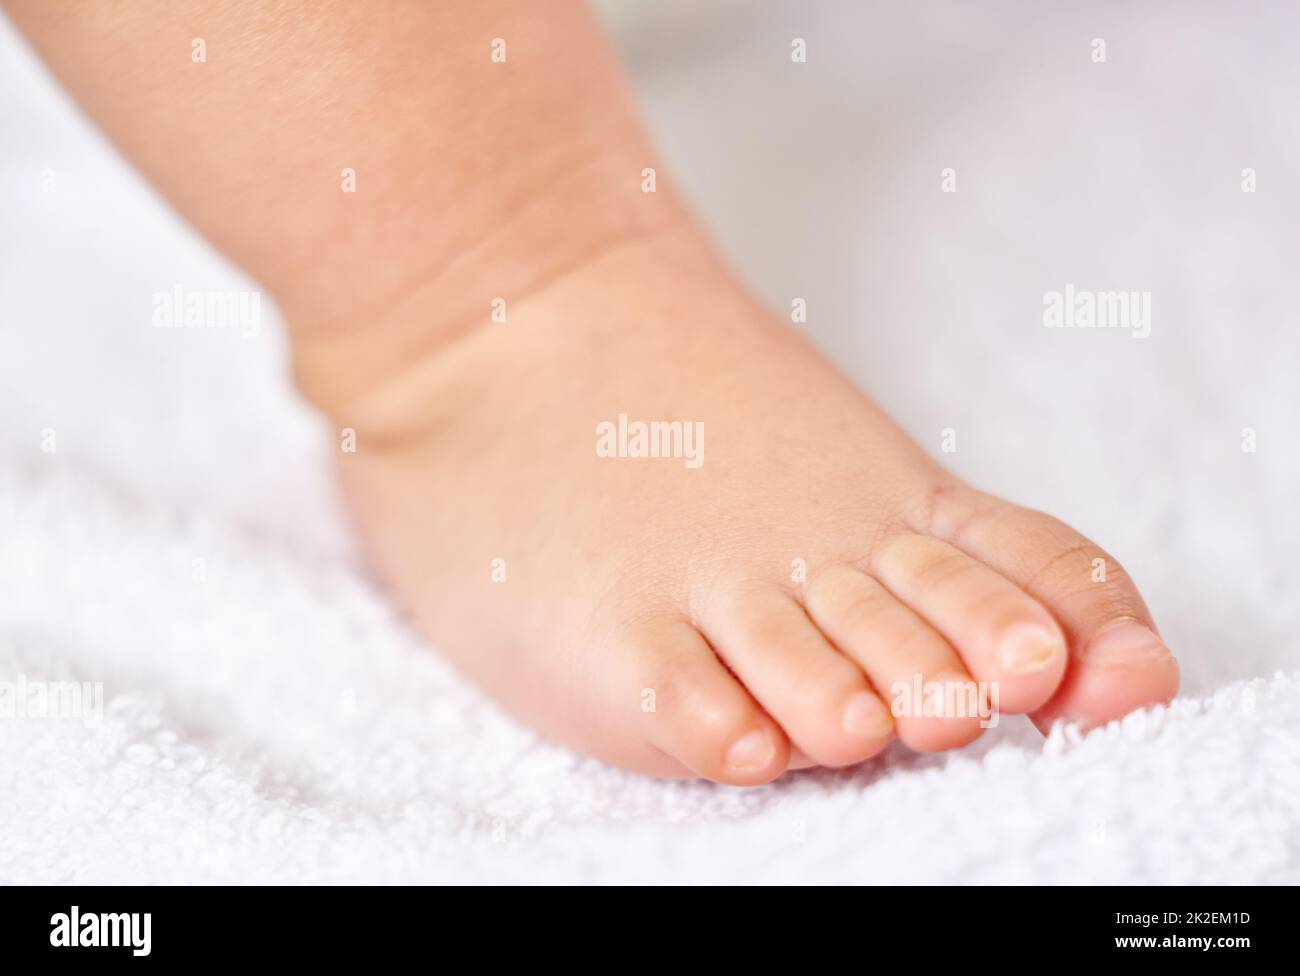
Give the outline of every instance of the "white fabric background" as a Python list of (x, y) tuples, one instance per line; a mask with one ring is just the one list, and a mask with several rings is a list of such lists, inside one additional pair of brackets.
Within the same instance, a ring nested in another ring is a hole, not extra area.
[[(1293, 126), (1300, 16), (1289, 4), (1093, 6), (1071, 13), (1032, 4), (682, 3), (608, 6), (665, 156), (748, 280), (779, 309), (805, 297), (814, 339), (934, 451), (944, 426), (958, 430), (958, 451), (944, 460), (976, 484), (1068, 519), (1126, 561), (1184, 666), (1184, 700), (1084, 739), (1061, 732), (1046, 744), (1015, 719), (960, 755), (919, 759), (900, 752), (853, 772), (803, 774), (752, 792), (633, 778), (541, 743), (500, 715), (401, 625), (358, 565), (327, 470), (328, 432), (292, 395), (276, 323), (260, 333), (153, 329), (151, 296), (179, 282), (198, 290), (252, 287), (169, 212), (54, 85), (7, 23), (0, 21), (0, 676), (105, 682), (105, 723), (0, 720), (0, 881), (626, 880), (1187, 882), (1300, 879), (1300, 684), (1298, 642), (1299, 332), (1294, 294), (1300, 131)], [(1152, 336), (1043, 329), (1041, 296), (1065, 285), (1153, 292)], [(807, 38), (809, 63), (790, 63), (790, 38)], [(942, 168), (958, 170), (958, 193), (939, 193)], [(1091, 38), (1107, 39), (1109, 62), (1090, 63)], [(1241, 169), (1258, 170), (1259, 192), (1240, 192)], [(1242, 428), (1258, 431), (1258, 452), (1241, 453)], [(57, 431), (57, 454), (39, 450), (45, 428)]]

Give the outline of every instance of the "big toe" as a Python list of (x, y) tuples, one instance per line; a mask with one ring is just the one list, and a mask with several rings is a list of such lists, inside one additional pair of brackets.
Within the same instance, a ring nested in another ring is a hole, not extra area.
[(1158, 634), (1147, 607), (1129, 575), (1113, 557), (1078, 532), (1055, 518), (980, 495), (935, 512), (934, 532), (998, 570), (1049, 609), (1064, 630), (1070, 650), (1069, 664), (1060, 686), (1048, 702), (1030, 715), (1038, 728), (1045, 730), (1058, 720), (1077, 721), (1089, 726), (1100, 725), (1140, 708), (1171, 701), (1179, 685), (1179, 667), (1174, 657)]
[(1176, 693), (1179, 683), (1179, 668), (1175, 658), (1150, 624), (1131, 618), (1110, 618), (1103, 613), (1096, 626), (1088, 628), (1090, 635), (1072, 656), (1071, 665), (1059, 690), (1049, 703), (1030, 717), (1045, 732), (1056, 720), (1080, 721), (1089, 726), (1102, 724), (1141, 708), (1170, 701)]

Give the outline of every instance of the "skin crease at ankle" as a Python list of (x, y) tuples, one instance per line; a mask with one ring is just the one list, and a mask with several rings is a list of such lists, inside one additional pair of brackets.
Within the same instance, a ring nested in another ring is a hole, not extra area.
[[(379, 302), (342, 319), (297, 330), (293, 347), (294, 378), (301, 393), (331, 416), (347, 415), (351, 424), (383, 429), (383, 422), (366, 423), (362, 415), (384, 412), (371, 406), (400, 394), (398, 387), (428, 383), (438, 371), (435, 361), (449, 357), (465, 342), (493, 342), (508, 327), (493, 320), (494, 311), (506, 318), (512, 336), (539, 320), (546, 320), (546, 296), (555, 286), (624, 253), (645, 252), (664, 239), (701, 254), (703, 260), (716, 260), (709, 244), (680, 205), (669, 197), (640, 213), (622, 214), (618, 205), (629, 190), (611, 187), (611, 171), (632, 172), (631, 167), (604, 157), (583, 170), (579, 179), (561, 181), (482, 243)], [(602, 219), (585, 219), (575, 199), (587, 200), (608, 196), (615, 206), (602, 208)], [(568, 240), (553, 248), (547, 244), (557, 226), (566, 226)]]
[[(688, 222), (672, 191), (661, 183), (655, 194), (641, 192), (642, 170), (658, 166), (642, 135), (620, 67), (594, 18), (581, 1), (409, 3), (398, 0), (146, 0), (130, 3), (65, 0), (0, 0), (54, 73), (118, 147), (196, 228), (271, 292), (290, 326), (296, 378), (305, 395), (328, 413), (336, 414), (403, 364), (489, 320), (497, 296), (526, 294), (607, 249)], [(490, 52), (496, 37), (509, 37), (506, 63), (494, 63)], [(195, 38), (204, 42), (205, 61), (190, 58)]]

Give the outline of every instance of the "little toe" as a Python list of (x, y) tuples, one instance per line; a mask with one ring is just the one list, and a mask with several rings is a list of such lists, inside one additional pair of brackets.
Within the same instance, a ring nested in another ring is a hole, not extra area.
[(639, 701), (642, 723), (651, 744), (699, 776), (730, 785), (756, 785), (775, 779), (788, 767), (790, 746), (782, 730), (721, 663), (707, 641), (686, 621), (665, 625), (654, 640), (641, 639), (646, 665)]

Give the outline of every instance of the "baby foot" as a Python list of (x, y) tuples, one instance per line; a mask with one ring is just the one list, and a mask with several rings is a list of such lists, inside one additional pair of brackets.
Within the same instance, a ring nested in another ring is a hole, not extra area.
[[(332, 413), (357, 433), (357, 451), (341, 455), (342, 477), (363, 537), (398, 596), (427, 636), (509, 711), (555, 740), (623, 767), (660, 776), (695, 775), (730, 784), (766, 783), (793, 765), (847, 766), (878, 754), (893, 738), (925, 752), (963, 746), (982, 733), (981, 714), (953, 705), (934, 714), (913, 707), (926, 687), (991, 690), (1002, 713), (1028, 713), (1042, 729), (1059, 717), (1097, 724), (1173, 696), (1179, 673), (1134, 585), (1114, 558), (1062, 522), (981, 493), (950, 476), (794, 333), (754, 303), (692, 232), (675, 230), (616, 246), (510, 304), (508, 321), (470, 329), (435, 355), (415, 355)], [(654, 429), (653, 445), (637, 422), (679, 422)]]
[[(1134, 586), (1114, 560), (1062, 522), (987, 496), (949, 476), (846, 380), (748, 296), (713, 255), (660, 171), (613, 52), (584, 3), (334, 4), (267, 4), (262, 12), (159, 3), (148, 18), (121, 18), (112, 4), (82, 4), (72, 18), (37, 2), (6, 5), (91, 113), (181, 212), (269, 290), (288, 319), (296, 377), (303, 392), (346, 431), (340, 471), (365, 544), (419, 627), (507, 709), (554, 739), (632, 770), (747, 785), (771, 780), (792, 764), (851, 765), (877, 753), (895, 736), (915, 750), (955, 748), (978, 736), (986, 706), (1030, 715), (1042, 726), (1059, 717), (1099, 723), (1174, 694), (1178, 671)], [(215, 57), (199, 69), (176, 50), (202, 22)], [(101, 57), (105, 34), (114, 37), (114, 58)]]

